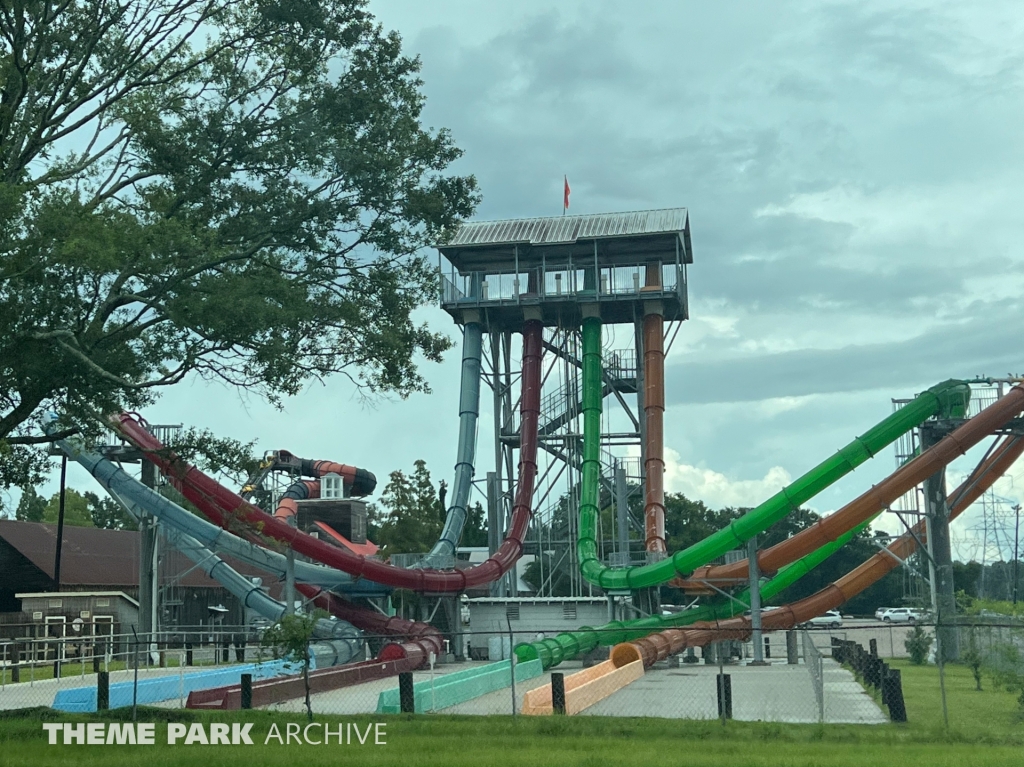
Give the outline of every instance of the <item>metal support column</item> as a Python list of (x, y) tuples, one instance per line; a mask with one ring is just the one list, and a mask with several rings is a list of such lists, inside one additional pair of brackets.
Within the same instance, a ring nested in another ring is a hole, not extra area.
[(758, 552), (756, 535), (748, 541), (747, 547), (748, 551), (750, 600), (753, 653), (754, 660), (751, 665), (765, 665), (762, 640), (760, 585), (760, 574), (757, 556)]
[[(936, 631), (945, 661), (956, 661), (959, 657), (959, 639), (955, 624), (956, 620), (956, 609), (951, 546), (945, 475), (943, 469), (926, 479), (923, 486), (924, 492), (925, 510), (928, 520), (928, 545), (934, 561), (934, 604), (937, 625)], [(921, 446), (923, 451), (938, 443), (942, 436), (941, 432), (924, 424), (921, 429)]]
[[(158, 607), (158, 529), (156, 519), (146, 512), (140, 516), (139, 528), (140, 532), (139, 611), (139, 643), (151, 654), (154, 650), (155, 635), (158, 629), (157, 611)], [(141, 461), (141, 482), (152, 490), (156, 488), (156, 465), (146, 460)]]
[[(488, 524), (488, 544), (489, 556), (493, 556), (499, 547), (501, 536), (499, 506), (499, 497), (498, 476), (496, 472), (486, 472), (486, 489)], [(490, 596), (495, 597), (504, 596), (503, 591), (504, 578), (490, 583)]]
[(628, 566), (630, 562), (628, 507), (626, 472), (621, 463), (616, 463), (614, 478), (618, 548), (617, 554), (618, 560), (616, 564), (620, 566)]

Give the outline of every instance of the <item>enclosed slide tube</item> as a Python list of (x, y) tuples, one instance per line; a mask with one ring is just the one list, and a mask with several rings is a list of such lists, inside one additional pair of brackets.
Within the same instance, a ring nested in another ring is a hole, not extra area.
[[(834, 539), (843, 532), (877, 514), (905, 493), (931, 476), (986, 437), (1020, 412), (1022, 406), (1011, 397), (1004, 397), (988, 407), (965, 424), (945, 437), (932, 447), (904, 464), (891, 475), (836, 512), (819, 520), (808, 528), (770, 548), (758, 552), (758, 563), (762, 573), (773, 573), (782, 566), (807, 554)], [(743, 580), (749, 569), (748, 561), (744, 559), (731, 564), (703, 567), (693, 573), (691, 580), (704, 580), (715, 583)]]
[(599, 558), (596, 539), (600, 469), (601, 369), (601, 321), (589, 316), (583, 320), (583, 399), (584, 433), (578, 549), (581, 573), (587, 581), (607, 590), (633, 589), (660, 585), (679, 575), (688, 575), (695, 569), (739, 546), (765, 530), (888, 445), (899, 436), (938, 412), (963, 416), (970, 387), (961, 381), (947, 381), (920, 394), (911, 402), (760, 505), (718, 532), (662, 561), (630, 568), (614, 568), (604, 565)]
[[(518, 645), (515, 649), (518, 660), (523, 661), (539, 658), (546, 668), (590, 651), (599, 645), (610, 645), (637, 639), (653, 632), (703, 621), (716, 621), (736, 615), (749, 607), (749, 591), (744, 591), (728, 601), (696, 608), (667, 616), (654, 616), (623, 622), (612, 622), (595, 628), (585, 627), (577, 631), (567, 632), (540, 641)], [(948, 498), (951, 518), (955, 518), (973, 503), (1007, 471), (1024, 451), (1024, 439), (1011, 437), (1003, 439), (997, 447)], [(834, 541), (779, 571), (778, 575), (761, 585), (761, 600), (770, 599), (794, 583), (837, 551), (869, 524), (863, 523)], [(856, 592), (850, 592), (848, 598), (871, 585), (900, 562), (881, 552), (870, 560), (877, 567), (885, 563), (892, 565)]]
[[(882, 578), (916, 550), (917, 542), (926, 531), (923, 521), (916, 526), (912, 534), (908, 532), (849, 573), (811, 596), (762, 614), (762, 631), (788, 630), (828, 610), (835, 609)], [(670, 629), (630, 642), (631, 648), (640, 651), (645, 667), (684, 649), (729, 639), (746, 640), (752, 631), (749, 617), (737, 617), (726, 621), (698, 624), (690, 629)], [(1006, 441), (1018, 443), (1007, 448), (1003, 457), (1021, 455), (1021, 438), (1009, 437)], [(957, 515), (969, 504), (965, 504), (957, 508)], [(1005, 471), (1012, 463), (1011, 459), (1001, 470)], [(612, 650), (613, 655), (621, 645)]]
[[(285, 604), (272, 598), (248, 578), (239, 573), (195, 538), (172, 526), (165, 525), (162, 530), (165, 540), (193, 561), (207, 576), (223, 585), (227, 591), (239, 599), (245, 608), (251, 609), (271, 621), (278, 621), (286, 612)], [(364, 653), (363, 640), (359, 631), (349, 622), (322, 619), (315, 622), (314, 635), (319, 641), (310, 644), (318, 668), (343, 664)], [(118, 500), (136, 521), (157, 499), (171, 503), (140, 483), (116, 482), (117, 490), (100, 479), (103, 486), (111, 496)], [(63, 452), (86, 467), (97, 479), (106, 473), (102, 464), (107, 464), (117, 472), (125, 473), (104, 459), (85, 450), (78, 439), (68, 438), (56, 442)], [(51, 424), (57, 416), (50, 416)]]
[(450, 566), (464, 529), (474, 473), (481, 377), (482, 329), (480, 323), (470, 322), (465, 325), (464, 332), (460, 395), (459, 430), (452, 498), (441, 535), (431, 550), (417, 566), (423, 568), (441, 568)]
[[(664, 321), (661, 301), (650, 301), (644, 303), (643, 334), (645, 454), (645, 549), (654, 561), (663, 559), (667, 553), (665, 533), (664, 472), (664, 413), (665, 409), (664, 338)], [(645, 279), (646, 286), (661, 288), (660, 264), (647, 264)]]
[[(367, 470), (343, 464), (321, 460), (297, 459), (300, 466), (300, 472), (303, 476), (320, 478), (328, 474), (336, 474), (342, 477), (342, 485), (349, 497), (361, 497), (371, 494), (376, 486), (376, 476)], [(319, 497), (320, 487), (317, 480), (298, 480), (286, 489), (274, 513), (275, 518), (286, 520), (294, 526), (296, 522), (295, 517), (298, 511), (297, 500)], [(278, 455), (285, 453), (281, 450)]]
[[(148, 512), (159, 520), (166, 535), (180, 535), (182, 540), (194, 541), (191, 550), (198, 550), (204, 544), (279, 577), (286, 573), (286, 557), (246, 541), (194, 515), (144, 485), (108, 460), (83, 448), (77, 440), (62, 440), (57, 444), (67, 455), (88, 470), (107, 492), (137, 515), (137, 509), (129, 507), (130, 503)], [(392, 673), (414, 669), (426, 662), (431, 652), (439, 655), (443, 642), (437, 630), (428, 624), (380, 615), (376, 611), (360, 608), (322, 589), (352, 585), (351, 576), (334, 569), (297, 560), (294, 564), (298, 591), (317, 606), (360, 629), (373, 634), (409, 637), (409, 642), (384, 646), (389, 660), (402, 659), (408, 661), (396, 666)], [(330, 665), (328, 652), (321, 652), (318, 661), (319, 669)], [(250, 595), (263, 594), (246, 580)], [(326, 620), (331, 630), (342, 624)], [(276, 621), (274, 615), (260, 610), (262, 615)], [(366, 586), (381, 588), (378, 584), (366, 583)], [(195, 538), (188, 536), (186, 530), (195, 533)]]
[(522, 553), (524, 539), (532, 517), (532, 499), (537, 470), (536, 457), (540, 396), (543, 325), (532, 320), (524, 324), (523, 345), (519, 478), (509, 530), (499, 549), (485, 562), (465, 570), (444, 571), (420, 569), (404, 569), (378, 562), (331, 545), (305, 534), (261, 510), (167, 450), (134, 416), (125, 413), (113, 418), (111, 424), (159, 467), (177, 489), (214, 523), (224, 527), (236, 520), (260, 527), (263, 534), (288, 544), (296, 551), (315, 560), (357, 576), (388, 585), (422, 592), (441, 593), (459, 592), (497, 580), (511, 569)]
[[(67, 455), (85, 468), (110, 495), (130, 499), (141, 508), (154, 516), (165, 529), (171, 528), (191, 536), (203, 545), (220, 554), (226, 554), (280, 578), (286, 577), (287, 560), (284, 555), (240, 538), (232, 533), (188, 511), (143, 484), (112, 462), (84, 448), (76, 441), (65, 440), (57, 443)], [(295, 580), (328, 589), (357, 590), (360, 596), (386, 596), (391, 590), (385, 586), (367, 581), (355, 581), (349, 574), (324, 566), (298, 560), (294, 562)]]

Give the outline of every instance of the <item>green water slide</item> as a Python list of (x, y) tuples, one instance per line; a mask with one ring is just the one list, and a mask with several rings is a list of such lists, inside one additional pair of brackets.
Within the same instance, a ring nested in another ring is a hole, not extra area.
[[(615, 621), (596, 627), (584, 627), (576, 631), (564, 632), (554, 637), (516, 646), (515, 653), (520, 663), (539, 659), (546, 669), (590, 651), (599, 645), (608, 646), (640, 638), (662, 630), (688, 625), (701, 621), (712, 621), (730, 618), (750, 608), (749, 590), (746, 590), (727, 600), (669, 615), (648, 617), (626, 621)], [(766, 600), (777, 595), (827, 559), (870, 524), (870, 520), (859, 525), (825, 546), (784, 568), (773, 578), (761, 585), (761, 599)]]
[(602, 401), (601, 348), (601, 319), (590, 317), (583, 321), (583, 429), (584, 435), (578, 551), (581, 573), (587, 581), (607, 591), (628, 590), (662, 585), (676, 576), (687, 576), (696, 568), (740, 546), (767, 529), (929, 417), (941, 413), (949, 417), (964, 417), (970, 389), (964, 381), (950, 380), (932, 387), (770, 498), (718, 532), (658, 562), (627, 568), (611, 568), (599, 560), (596, 537), (600, 472), (600, 437)]

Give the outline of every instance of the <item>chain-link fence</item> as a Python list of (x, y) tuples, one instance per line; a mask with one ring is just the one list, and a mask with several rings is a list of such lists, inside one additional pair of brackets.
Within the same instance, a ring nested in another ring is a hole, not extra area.
[[(645, 668), (641, 661), (610, 660), (608, 645), (544, 669), (541, 660), (516, 659), (514, 647), (558, 632), (463, 634), (445, 645), (452, 653), (411, 660), (386, 650), (395, 637), (364, 635), (364, 652), (347, 665), (304, 669), (301, 657), (283, 657), (253, 634), (229, 628), (219, 632), (202, 631), (146, 643), (125, 635), (85, 640), (40, 638), (0, 642), (0, 710), (43, 706), (76, 713), (136, 704), (173, 708), (229, 709), (250, 708), (335, 715), (409, 712), (481, 715), (543, 715), (562, 711), (573, 715), (873, 725), (915, 717), (915, 707), (903, 704), (903, 684), (912, 670), (911, 681), (953, 674), (960, 685), (975, 670), (992, 684), (1024, 691), (1024, 626), (991, 622), (959, 625), (960, 664), (913, 666), (908, 658), (913, 637), (933, 637), (934, 626), (895, 626), (873, 621), (844, 621), (844, 626), (770, 632), (761, 637), (764, 662), (756, 662), (751, 639), (724, 641), (690, 649)], [(944, 677), (942, 686), (930, 683), (926, 695), (937, 700), (951, 683)], [(1002, 705), (1015, 705), (1007, 695)]]

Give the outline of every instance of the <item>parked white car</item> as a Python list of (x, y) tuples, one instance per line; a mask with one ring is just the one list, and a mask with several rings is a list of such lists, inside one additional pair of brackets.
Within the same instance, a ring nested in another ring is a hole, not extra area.
[(888, 623), (914, 623), (918, 621), (927, 620), (929, 616), (928, 611), (917, 608), (902, 607), (898, 608), (891, 608), (883, 613), (881, 617), (882, 621)]
[(833, 628), (838, 628), (842, 626), (842, 616), (838, 610), (830, 610), (825, 613), (810, 619), (803, 626), (815, 626)]

